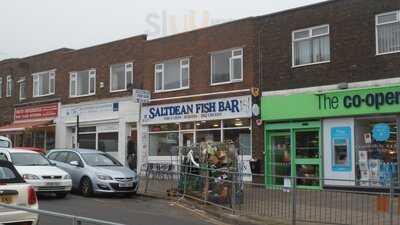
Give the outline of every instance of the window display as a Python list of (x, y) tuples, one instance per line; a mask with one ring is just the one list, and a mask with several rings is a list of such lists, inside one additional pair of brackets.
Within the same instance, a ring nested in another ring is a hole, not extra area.
[(151, 133), (149, 136), (150, 140), (150, 144), (149, 155), (152, 156), (171, 156), (171, 154), (175, 154), (176, 150), (179, 145), (179, 133), (177, 132), (171, 132), (167, 133)]
[(357, 159), (357, 178), (359, 185), (369, 187), (388, 187), (391, 181), (397, 181), (398, 177), (397, 143), (398, 133), (397, 125), (399, 118), (392, 116), (387, 117), (378, 117), (360, 118), (356, 120), (355, 135)]

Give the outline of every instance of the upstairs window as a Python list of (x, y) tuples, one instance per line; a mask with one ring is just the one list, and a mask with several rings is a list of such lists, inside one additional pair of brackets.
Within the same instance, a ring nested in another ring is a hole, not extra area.
[(26, 99), (26, 83), (25, 79), (22, 79), (18, 81), (19, 85), (19, 100), (22, 100)]
[(381, 14), (376, 16), (376, 52), (379, 56), (379, 54), (386, 54), (391, 53), (400, 52), (400, 10), (398, 11)]
[(329, 29), (329, 25), (324, 25), (316, 27), (298, 30), (293, 32), (292, 37), (293, 61), (293, 66), (299, 66), (313, 64), (328, 62), (330, 61), (330, 46)]
[(189, 88), (189, 81), (190, 65), (188, 57), (183, 59), (169, 60), (159, 64), (155, 64), (155, 92), (169, 91), (185, 89)]
[(95, 94), (96, 84), (96, 70), (92, 69), (94, 70), (88, 70), (70, 73), (70, 97), (79, 97), (93, 95)]
[(211, 85), (221, 84), (228, 83), (239, 82), (243, 80), (243, 49), (234, 49), (232, 50), (226, 50), (214, 53), (212, 53), (211, 58)]
[(110, 92), (122, 91), (126, 91), (128, 88), (133, 82), (133, 64), (131, 63), (127, 63), (125, 64), (119, 64), (111, 65), (110, 68)]
[(0, 77), (0, 98), (4, 97), (3, 96), (3, 77)]
[(51, 71), (42, 72), (33, 74), (33, 97), (40, 97), (44, 96), (53, 95), (55, 94), (55, 70), (51, 70)]
[(6, 97), (10, 97), (12, 96), (13, 86), (13, 81), (11, 76), (9, 75), (7, 76), (6, 91)]

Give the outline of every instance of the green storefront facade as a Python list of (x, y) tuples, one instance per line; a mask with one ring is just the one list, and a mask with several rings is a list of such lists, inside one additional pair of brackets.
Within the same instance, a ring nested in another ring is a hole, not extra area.
[(264, 122), (265, 136), (265, 172), (267, 185), (284, 185), (286, 176), (297, 176), (297, 186), (308, 188), (321, 188), (325, 186), (355, 186), (372, 188), (377, 187), (386, 187), (388, 180), (397, 180), (399, 176), (398, 158), (399, 138), (398, 130), (400, 107), (400, 84), (380, 86), (370, 86), (361, 88), (314, 91), (320, 88), (312, 88), (293, 93), (292, 91), (275, 93), (267, 93), (262, 98), (262, 118)]

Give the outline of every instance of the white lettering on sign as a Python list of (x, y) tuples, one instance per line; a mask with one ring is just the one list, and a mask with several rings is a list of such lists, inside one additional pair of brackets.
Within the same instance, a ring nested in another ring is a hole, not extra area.
[(220, 99), (205, 101), (201, 101), (162, 105), (144, 107), (142, 113), (142, 122), (148, 124), (161, 122), (162, 123), (203, 120), (209, 120), (233, 118), (238, 118), (251, 117), (252, 113), (251, 96), (241, 96), (237, 97)]

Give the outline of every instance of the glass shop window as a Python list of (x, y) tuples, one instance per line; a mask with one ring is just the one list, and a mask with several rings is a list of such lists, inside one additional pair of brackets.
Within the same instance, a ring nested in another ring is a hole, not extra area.
[(361, 186), (374, 187), (388, 187), (391, 181), (398, 181), (397, 140), (398, 131), (397, 126), (397, 121), (396, 117), (392, 117), (378, 117), (360, 118), (355, 121), (355, 142), (357, 173), (357, 177)]

